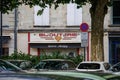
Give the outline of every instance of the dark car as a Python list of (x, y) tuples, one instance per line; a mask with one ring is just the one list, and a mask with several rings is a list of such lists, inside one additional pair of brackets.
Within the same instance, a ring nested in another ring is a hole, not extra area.
[(119, 62), (115, 64), (111, 67), (111, 71), (116, 72), (120, 72), (120, 62)]
[(0, 58), (0, 72), (24, 72), (22, 69), (11, 63), (5, 60), (1, 60)]
[(26, 70), (32, 68), (32, 62), (27, 60), (6, 60), (13, 64), (19, 67), (24, 70)]
[(32, 68), (39, 70), (41, 69), (54, 70), (75, 70), (76, 66), (75, 63), (69, 60), (59, 59), (48, 59), (40, 61), (35, 67)]

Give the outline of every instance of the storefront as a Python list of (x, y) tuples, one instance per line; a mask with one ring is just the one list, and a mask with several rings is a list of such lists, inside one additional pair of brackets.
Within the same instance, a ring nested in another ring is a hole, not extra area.
[(110, 51), (109, 56), (109, 62), (112, 64), (116, 64), (114, 63), (120, 62), (120, 32), (109, 32), (109, 53)]
[[(55, 51), (60, 51), (62, 55), (63, 54), (68, 54), (72, 52), (73, 53), (76, 55), (83, 53), (84, 53), (83, 50), (83, 48), (81, 48), (81, 33), (79, 32), (72, 32), (68, 31), (70, 32), (48, 32), (32, 33), (28, 33), (28, 54), (34, 53), (36, 51), (37, 55), (39, 55), (44, 52), (44, 53), (49, 54)], [(34, 52), (32, 52), (33, 50)]]
[[(1, 45), (2, 49), (0, 48), (0, 55), (9, 55), (9, 46), (8, 46), (8, 43), (10, 39), (10, 36), (2, 36), (2, 39), (1, 39), (1, 37), (0, 37), (0, 41), (1, 43), (0, 44)], [(2, 40), (2, 41), (1, 41)]]

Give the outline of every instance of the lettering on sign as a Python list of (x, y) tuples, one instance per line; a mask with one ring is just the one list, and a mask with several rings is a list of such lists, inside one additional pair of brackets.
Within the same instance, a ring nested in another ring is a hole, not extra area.
[(49, 48), (56, 48), (58, 46), (54, 45), (48, 45)]
[(54, 39), (58, 42), (61, 40), (71, 40), (72, 38), (76, 38), (78, 34), (75, 32), (68, 33), (70, 32), (66, 33), (39, 33), (39, 35), (40, 37), (45, 39), (46, 40), (54, 40)]
[(44, 42), (42, 43), (47, 42), (48, 42), (48, 41), (53, 43), (56, 42), (81, 42), (81, 33), (79, 32), (42, 32), (40, 33), (31, 33), (30, 36), (30, 41), (33, 42)]
[(58, 36), (71, 37), (76, 37), (77, 35), (77, 33), (76, 32), (72, 32), (70, 33), (39, 33), (39, 36), (42, 37), (47, 37)]
[(81, 47), (87, 47), (88, 45), (88, 33), (86, 32), (82, 32), (81, 35)]
[(48, 45), (48, 48), (68, 48), (68, 45)]

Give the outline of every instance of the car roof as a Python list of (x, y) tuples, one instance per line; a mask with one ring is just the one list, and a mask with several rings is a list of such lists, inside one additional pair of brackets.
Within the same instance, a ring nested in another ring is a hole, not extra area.
[(71, 60), (61, 59), (45, 59), (41, 61), (70, 61), (73, 62)]
[(109, 62), (99, 61), (84, 61), (82, 62), (79, 63), (107, 63)]
[(6, 61), (29, 61), (27, 60), (17, 60), (19, 59), (15, 60), (11, 59)]

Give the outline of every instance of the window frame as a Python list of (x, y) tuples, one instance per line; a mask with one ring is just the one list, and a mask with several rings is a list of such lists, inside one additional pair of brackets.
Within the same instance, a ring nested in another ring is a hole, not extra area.
[[(112, 15), (113, 17), (112, 17), (112, 23), (113, 23), (113, 25), (120, 25), (120, 14), (119, 14), (119, 16), (114, 16), (114, 13), (116, 13), (116, 12), (114, 12), (114, 3), (115, 1), (119, 1), (120, 2), (120, 0), (113, 0)], [(117, 20), (116, 21), (114, 19), (119, 19), (119, 20)], [(118, 11), (117, 9), (116, 11)], [(120, 8), (120, 5), (119, 5)], [(119, 9), (119, 8), (118, 8)], [(120, 12), (119, 12), (120, 13)], [(118, 22), (119, 21), (119, 22)], [(116, 23), (117, 22), (117, 23)]]

